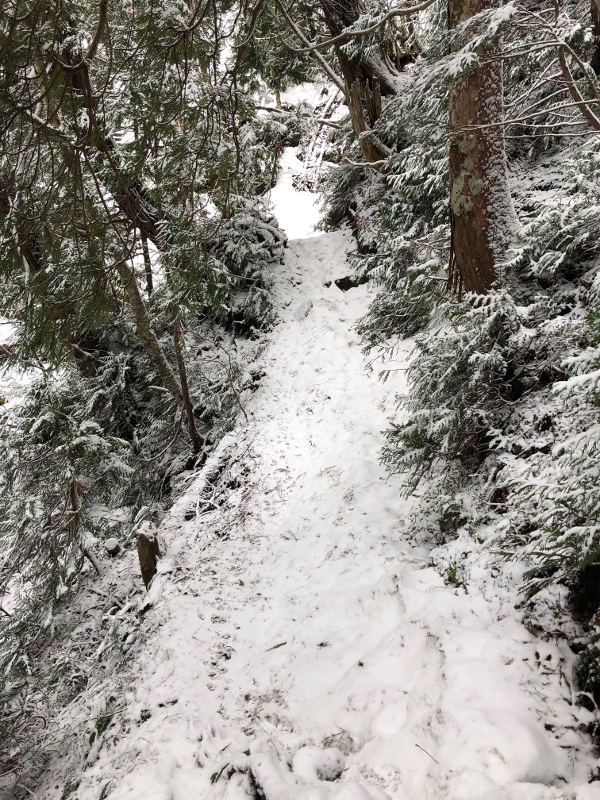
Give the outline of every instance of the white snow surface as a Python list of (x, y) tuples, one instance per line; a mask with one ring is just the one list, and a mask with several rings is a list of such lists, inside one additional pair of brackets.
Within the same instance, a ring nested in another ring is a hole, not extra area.
[[(410, 544), (407, 502), (400, 500), (401, 477), (387, 478), (378, 458), (404, 373), (384, 385), (368, 370), (353, 326), (366, 309), (370, 290), (366, 285), (345, 292), (324, 283), (347, 275), (346, 253), (354, 244), (345, 231), (312, 236), (317, 213), (312, 198), (293, 192), (287, 170), (273, 195), (277, 214), (291, 236), (284, 265), (277, 268), (275, 295), (281, 317), (259, 362), (265, 374), (255, 395), (242, 398), (246, 412), (170, 512), (160, 531), (164, 556), (145, 602), (160, 623), (133, 664), (127, 694), (119, 699), (121, 734), (112, 736), (110, 727), (89, 762), (76, 795), (81, 800), (240, 800), (262, 796), (268, 800), (551, 800), (599, 800), (599, 784), (586, 784), (593, 759), (587, 738), (576, 730), (586, 712), (571, 706), (573, 656), (563, 642), (539, 638), (522, 625), (516, 589), (481, 566), (473, 568), (468, 589), (448, 585), (430, 564), (428, 551)], [(225, 503), (207, 502), (220, 471), (230, 482)], [(60, 797), (50, 785), (40, 797)], [(408, 358), (409, 344), (399, 354), (400, 363)]]
[(315, 195), (308, 191), (299, 191), (295, 189), (292, 182), (294, 175), (302, 171), (303, 166), (297, 157), (297, 148), (287, 147), (281, 157), (279, 178), (277, 184), (271, 191), (271, 200), (275, 207), (277, 217), (280, 225), (286, 232), (289, 239), (303, 239), (323, 235), (320, 231), (314, 230), (320, 219), (320, 214), (315, 202)]
[[(2, 405), (9, 407), (15, 405), (18, 401), (19, 395), (22, 391), (31, 381), (33, 377), (31, 371), (25, 372), (19, 370), (6, 368), (2, 363), (2, 359), (0, 359), (0, 396), (3, 400)], [(16, 328), (10, 321), (0, 318), (0, 345), (10, 345), (13, 337), (16, 332)]]

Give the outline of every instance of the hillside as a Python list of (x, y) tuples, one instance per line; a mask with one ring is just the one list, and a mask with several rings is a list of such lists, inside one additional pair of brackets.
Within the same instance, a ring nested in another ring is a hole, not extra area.
[[(348, 273), (346, 254), (355, 245), (346, 231), (323, 234), (312, 231), (314, 194), (292, 190), (291, 173), (302, 166), (287, 150), (280, 182), (272, 194), (281, 219), (290, 219), (290, 241), (274, 289), (279, 318), (257, 363), (264, 377), (232, 430), (189, 485), (158, 529), (165, 553), (148, 595), (122, 598), (121, 617), (141, 615), (143, 639), (125, 673), (86, 694), (90, 719), (108, 719), (91, 746), (77, 754), (87, 763), (69, 797), (159, 800), (226, 798), (385, 800), (463, 800), (594, 800), (600, 791), (586, 780), (595, 760), (592, 744), (581, 730), (594, 716), (572, 703), (574, 656), (563, 640), (541, 636), (521, 622), (518, 574), (508, 569), (490, 576), (484, 554), (463, 553), (463, 567), (471, 560), (468, 584), (455, 586), (436, 570), (430, 548), (410, 544), (409, 502), (399, 500), (401, 477), (388, 479), (377, 458), (397, 391), (404, 392), (403, 371), (412, 348), (409, 340), (397, 357), (395, 378), (382, 385), (376, 362), (370, 371), (353, 327), (370, 302), (367, 285), (342, 292), (332, 282)], [(65, 798), (65, 771), (74, 764), (58, 754), (38, 797)], [(126, 554), (115, 564), (119, 585), (139, 581), (135, 557)], [(457, 540), (433, 552), (438, 561), (471, 546)]]

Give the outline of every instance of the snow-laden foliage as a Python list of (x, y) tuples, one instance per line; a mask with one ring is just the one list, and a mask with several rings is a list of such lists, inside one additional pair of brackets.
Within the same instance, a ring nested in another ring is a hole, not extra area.
[(407, 420), (393, 426), (387, 434), (388, 443), (383, 453), (383, 460), (392, 471), (408, 471), (406, 490), (409, 495), (424, 475), (435, 470), (452, 468), (456, 463), (461, 463), (465, 469), (474, 469), (486, 453), (491, 430), (502, 427), (510, 412), (510, 402), (514, 389), (513, 380), (520, 357), (527, 349), (530, 338), (519, 311), (506, 292), (494, 292), (486, 297), (468, 296), (461, 304), (450, 300), (441, 304), (429, 329), (415, 343), (416, 353), (408, 372), (410, 392), (402, 401), (402, 407), (409, 412)]
[[(29, 0), (23, 5), (8, 3), (0, 20), (0, 289), (0, 313), (16, 330), (0, 354), (3, 366), (38, 376), (2, 414), (0, 485), (0, 739), (4, 766), (23, 768), (25, 750), (36, 740), (31, 721), (50, 686), (69, 683), (70, 667), (48, 669), (46, 655), (53, 638), (66, 636), (61, 620), (81, 584), (85, 558), (103, 569), (107, 557), (103, 546), (112, 513), (120, 520), (114, 531), (126, 547), (134, 545), (137, 516), (154, 518), (172, 502), (184, 477), (204, 461), (244, 408), (239, 394), (256, 387), (257, 373), (250, 365), (259, 349), (258, 334), (274, 321), (270, 292), (272, 266), (281, 260), (286, 238), (271, 215), (266, 194), (276, 178), (282, 141), (304, 124), (291, 108), (282, 120), (257, 114), (258, 97), (249, 95), (230, 43), (247, 38), (246, 15), (231, 16), (231, 4), (214, 4), (209, 13), (179, 2), (164, 6), (149, 2), (126, 4), (80, 2), (54, 5)], [(80, 648), (86, 664), (102, 642), (90, 637)], [(82, 690), (76, 678), (70, 689)]]
[(131, 471), (126, 442), (114, 435), (117, 407), (127, 401), (126, 358), (110, 359), (99, 367), (97, 377), (84, 379), (76, 373), (43, 376), (33, 384), (16, 410), (2, 413), (0, 492), (0, 592), (5, 613), (0, 619), (0, 670), (4, 675), (14, 667), (26, 673), (31, 671), (31, 652), (43, 632), (54, 628), (53, 613), (57, 603), (77, 580), (85, 553), (93, 558), (95, 525), (88, 515), (89, 503), (82, 499), (88, 494), (106, 502), (117, 501)]
[(444, 281), (443, 270), (448, 260), (447, 197), (447, 134), (445, 120), (447, 109), (447, 86), (440, 78), (431, 75), (431, 67), (443, 46), (443, 18), (435, 11), (431, 29), (422, 33), (429, 46), (428, 55), (415, 65), (411, 77), (415, 84), (424, 83), (423, 88), (400, 93), (387, 102), (376, 125), (377, 132), (394, 150), (384, 171), (388, 191), (377, 207), (364, 212), (375, 218), (376, 237), (370, 253), (354, 255), (352, 262), (359, 275), (367, 277), (381, 289), (359, 327), (366, 347), (371, 348), (413, 334), (425, 326), (439, 298)]
[[(600, 472), (598, 466), (600, 427), (598, 423), (598, 379), (600, 375), (600, 351), (595, 344), (561, 362), (567, 378), (552, 385), (546, 412), (537, 419), (538, 435), (545, 439), (528, 456), (516, 463), (508, 458), (502, 476), (510, 497), (509, 513), (500, 526), (499, 550), (504, 556), (523, 560), (527, 567), (527, 589), (533, 593), (553, 582), (560, 581), (572, 584), (580, 571), (598, 560), (600, 553)], [(598, 297), (600, 285), (597, 277), (590, 292), (589, 341), (598, 342)], [(514, 429), (497, 443), (504, 450), (514, 442)], [(579, 338), (586, 332), (583, 320), (578, 329)]]
[(492, 442), (503, 467), (497, 478), (507, 492), (506, 515), (499, 527), (497, 549), (504, 557), (521, 559), (526, 567), (526, 588), (531, 594), (558, 580), (574, 587), (589, 564), (596, 562), (599, 550), (600, 494), (600, 474), (597, 469), (598, 423), (597, 401), (599, 284), (597, 275), (589, 284), (597, 270), (598, 246), (594, 219), (598, 209), (598, 145), (594, 142), (576, 148), (560, 167), (552, 163), (549, 179), (564, 178), (554, 191), (542, 194), (533, 186), (530, 215), (520, 235), (522, 244), (515, 259), (513, 277), (519, 276), (518, 291), (523, 295), (533, 281), (552, 288), (545, 303), (546, 312), (535, 326), (537, 357), (533, 362), (539, 377), (540, 389), (512, 413), (509, 425)]
[(578, 280), (589, 268), (591, 262), (600, 252), (597, 234), (597, 220), (600, 209), (600, 190), (598, 179), (600, 172), (600, 146), (594, 139), (579, 146), (571, 145), (561, 163), (551, 156), (542, 157), (539, 171), (524, 189), (520, 202), (522, 208), (520, 229), (506, 269), (508, 278), (512, 272), (526, 285), (536, 282), (543, 288), (558, 284), (561, 292), (565, 283), (574, 288)]
[[(393, 151), (382, 171), (389, 186), (383, 198), (362, 213), (373, 218), (376, 232), (365, 251), (352, 256), (355, 268), (379, 289), (359, 328), (366, 349), (392, 350), (400, 338), (417, 334), (407, 396), (400, 400), (401, 421), (390, 428), (382, 458), (391, 471), (405, 472), (409, 493), (422, 482), (414, 523), (440, 542), (468, 518), (461, 510), (461, 493), (470, 482), (481, 502), (481, 519), (495, 513), (503, 516), (494, 545), (507, 557), (526, 561), (526, 587), (531, 592), (558, 580), (574, 585), (583, 569), (598, 559), (598, 499), (596, 386), (597, 354), (594, 343), (597, 287), (587, 292), (598, 265), (598, 146), (581, 106), (597, 97), (598, 48), (585, 8), (570, 2), (559, 8), (547, 3), (537, 10), (515, 3), (480, 13), (449, 33), (444, 11), (433, 6), (417, 23), (419, 50), (401, 93), (386, 101), (374, 129)], [(504, 262), (497, 264), (498, 289), (484, 298), (447, 296), (446, 283), (450, 244), (448, 217), (448, 88), (480, 67), (480, 53), (491, 42), (503, 50), (505, 130), (513, 197), (520, 218)], [(329, 176), (326, 194), (333, 207), (349, 196), (359, 197), (365, 184), (348, 184), (349, 167)]]
[(115, 436), (115, 419), (121, 419), (128, 402), (127, 358), (117, 356), (99, 365), (95, 378), (83, 378), (75, 369), (58, 374), (48, 373), (34, 382), (16, 409), (3, 411), (0, 421), (0, 609), (0, 735), (4, 744), (0, 759), (3, 772), (28, 764), (28, 751), (35, 750), (42, 725), (32, 719), (41, 680), (59, 682), (64, 676), (60, 669), (40, 674), (38, 661), (41, 650), (54, 635), (64, 633), (58, 611), (61, 604), (78, 585), (85, 556), (98, 565), (97, 541), (103, 525), (89, 513), (94, 501), (118, 505), (132, 476), (131, 451), (126, 440)]
[[(23, 391), (18, 405), (10, 405), (2, 410), (0, 490), (0, 608), (0, 736), (5, 745), (0, 756), (3, 771), (36, 765), (44, 735), (43, 727), (34, 721), (83, 691), (100, 658), (107, 667), (130, 648), (131, 616), (118, 614), (104, 626), (78, 629), (82, 619), (74, 608), (81, 585), (88, 585), (96, 571), (89, 561), (107, 570), (105, 543), (110, 531), (126, 549), (134, 548), (139, 520), (156, 518), (176, 494), (179, 485), (197, 461), (173, 401), (167, 393), (155, 390), (155, 376), (136, 340), (132, 320), (126, 318), (119, 331), (95, 344), (108, 348), (117, 346), (120, 352), (89, 356), (59, 372), (49, 371)], [(241, 393), (254, 390), (258, 374), (247, 366), (260, 344), (235, 347), (232, 333), (196, 319), (194, 331), (187, 331), (185, 354), (189, 367), (190, 392), (199, 430), (209, 451), (233, 425), (242, 407)], [(72, 649), (56, 658), (52, 640), (69, 641)], [(160, 335), (166, 350), (172, 345), (167, 329)]]

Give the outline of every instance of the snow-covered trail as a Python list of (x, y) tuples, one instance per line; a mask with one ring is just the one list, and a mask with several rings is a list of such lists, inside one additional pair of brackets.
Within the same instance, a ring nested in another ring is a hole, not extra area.
[[(408, 505), (399, 499), (400, 478), (388, 480), (377, 459), (402, 378), (385, 385), (367, 371), (353, 325), (366, 309), (369, 288), (363, 286), (344, 293), (328, 282), (347, 274), (346, 253), (353, 243), (347, 234), (338, 232), (292, 239), (275, 284), (280, 320), (259, 363), (265, 374), (254, 396), (243, 399), (246, 414), (171, 511), (160, 532), (168, 547), (148, 597), (159, 624), (135, 664), (117, 736), (107, 730), (97, 761), (86, 770), (76, 796), (81, 800), (179, 800), (265, 798), (269, 800), (435, 800), (600, 799), (598, 784), (588, 785), (579, 752), (584, 741), (573, 729), (568, 702), (569, 656), (558, 645), (538, 640), (520, 624), (513, 593), (490, 589), (485, 580), (472, 593), (447, 585), (428, 563), (428, 554), (408, 542)], [(289, 232), (305, 233), (314, 198), (291, 190), (288, 168), (273, 198), (284, 205)], [(552, 713), (561, 737), (544, 727)]]

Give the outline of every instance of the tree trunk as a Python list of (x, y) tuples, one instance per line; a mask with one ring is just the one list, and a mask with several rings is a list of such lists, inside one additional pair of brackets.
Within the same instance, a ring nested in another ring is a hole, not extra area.
[(145, 271), (146, 279), (146, 291), (149, 298), (153, 292), (153, 276), (152, 267), (149, 250), (147, 235), (142, 231), (141, 234), (142, 247)]
[[(497, 45), (485, 48), (479, 55), (483, 63), (478, 67), (457, 78), (450, 89), (450, 155), (449, 159), (450, 189), (451, 256), (449, 282), (450, 288), (486, 294), (498, 280), (497, 264), (503, 259), (511, 230), (515, 226), (516, 218), (508, 186), (503, 125), (503, 88), (502, 63), (500, 59), (490, 59), (497, 51)], [(500, 0), (448, 0), (449, 28), (453, 29), (477, 13), (498, 6)]]
[[(352, 86), (348, 88), (348, 107), (352, 121), (354, 131), (359, 141), (364, 158), (369, 162), (376, 162), (386, 158), (388, 153), (377, 137), (373, 135), (364, 135), (370, 130), (366, 123), (363, 108), (363, 101), (360, 82), (357, 78)], [(375, 102), (368, 103), (371, 95), (367, 94), (367, 108), (369, 112), (369, 104), (374, 111), (377, 107)], [(379, 112), (380, 110), (380, 96), (378, 93), (379, 101)], [(369, 115), (372, 120), (373, 115), (371, 112)], [(366, 87), (367, 92), (370, 90)]]
[[(79, 501), (79, 486), (76, 480), (71, 480), (69, 488), (69, 494), (71, 509), (71, 516), (68, 524), (69, 528), (70, 538), (74, 538), (79, 522), (81, 511), (81, 507)], [(99, 576), (103, 573), (99, 562), (95, 555), (87, 547), (82, 547), (82, 553), (90, 562)]]
[(133, 312), (136, 324), (136, 331), (148, 357), (158, 373), (164, 385), (180, 406), (183, 406), (183, 398), (181, 389), (152, 327), (151, 320), (137, 283), (133, 270), (122, 260), (116, 267), (128, 296)]
[(160, 556), (160, 551), (158, 539), (154, 532), (154, 527), (149, 523), (144, 523), (137, 538), (137, 548), (141, 574), (143, 580), (146, 588), (148, 588), (157, 571), (157, 561)]
[[(369, 132), (381, 113), (381, 95), (395, 95), (396, 91), (391, 74), (377, 54), (360, 58), (347, 56), (343, 48), (336, 45), (335, 52), (346, 87), (346, 99), (355, 134), (359, 140), (364, 158), (371, 163), (388, 157), (389, 152), (376, 135)], [(337, 36), (359, 18), (361, 11), (359, 3), (355, 0), (320, 0), (327, 26), (332, 36)], [(370, 125), (366, 124), (363, 106), (366, 110)]]
[(205, 442), (198, 432), (196, 426), (192, 403), (190, 398), (186, 367), (181, 345), (181, 324), (179, 318), (174, 321), (174, 344), (180, 379), (184, 408), (189, 432), (195, 452), (200, 452)]
[(591, 23), (594, 46), (590, 64), (596, 75), (600, 75), (600, 0), (591, 0), (591, 5), (590, 9), (591, 15)]

